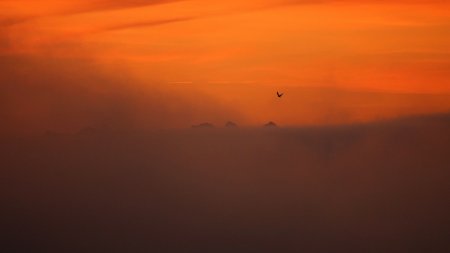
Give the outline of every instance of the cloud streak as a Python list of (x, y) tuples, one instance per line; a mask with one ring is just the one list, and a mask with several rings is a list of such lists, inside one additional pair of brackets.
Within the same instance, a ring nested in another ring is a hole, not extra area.
[[(45, 17), (54, 16), (62, 16), (82, 14), (109, 11), (126, 10), (124, 9), (144, 7), (155, 5), (184, 1), (185, 0), (144, 0), (128, 1), (106, 0), (98, 0), (81, 3), (77, 1), (66, 1), (67, 6), (63, 6), (58, 10), (59, 3), (51, 0), (44, 3), (45, 4), (55, 6), (56, 10), (49, 11), (45, 13), (32, 14), (13, 16), (9, 13), (0, 13), (0, 27), (6, 27)], [(32, 5), (35, 1), (23, 0), (15, 3), (21, 5), (21, 6)]]
[(105, 27), (92, 30), (93, 31), (87, 32), (90, 34), (109, 32), (122, 30), (136, 28), (142, 28), (156, 26), (165, 25), (167, 24), (189, 21), (197, 18), (195, 17), (182, 17), (178, 18), (164, 19), (159, 20), (145, 21), (119, 24)]
[(164, 4), (183, 1), (184, 0), (141, 0), (131, 1), (109, 0), (99, 0), (97, 1), (91, 1), (88, 5), (77, 8), (75, 8), (64, 13), (67, 15), (72, 14), (76, 14), (96, 12), (125, 9), (143, 7), (154, 5)]

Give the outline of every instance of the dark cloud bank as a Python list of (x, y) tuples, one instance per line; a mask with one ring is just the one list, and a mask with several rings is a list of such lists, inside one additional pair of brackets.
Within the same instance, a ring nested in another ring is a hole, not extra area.
[(450, 202), (448, 196), (450, 133), (450, 115), (437, 115), (402, 119), (358, 126), (324, 127), (288, 129), (279, 128), (267, 129), (195, 129), (154, 131), (134, 134), (88, 131), (77, 134), (2, 139), (0, 143), (1, 191), (1, 246), (4, 252), (448, 252)]
[(356, 252), (449, 252), (448, 234), (450, 205), (448, 188), (450, 161), (450, 116), (445, 114), (433, 116), (402, 119), (364, 125), (289, 129), (277, 128), (266, 129), (226, 128), (171, 130), (157, 130), (168, 126), (181, 125), (188, 126), (199, 121), (224, 122), (237, 114), (198, 94), (186, 96), (158, 88), (155, 84), (146, 88), (120, 72), (104, 71), (85, 61), (10, 57), (2, 57), (0, 63), (0, 114), (1, 118), (0, 157), (0, 244), (3, 252)]

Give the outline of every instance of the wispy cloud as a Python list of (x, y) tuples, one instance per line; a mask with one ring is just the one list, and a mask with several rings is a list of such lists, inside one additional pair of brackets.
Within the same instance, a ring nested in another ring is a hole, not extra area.
[(0, 27), (5, 27), (21, 23), (29, 20), (33, 18), (31, 17), (9, 17), (1, 18), (0, 16)]
[(142, 28), (147, 27), (158, 26), (167, 24), (180, 22), (187, 21), (195, 19), (195, 17), (181, 17), (179, 18), (175, 18), (165, 19), (146, 21), (142, 21), (130, 23), (126, 23), (109, 26), (96, 29), (92, 30), (89, 32), (90, 34), (108, 32), (122, 30), (134, 28)]
[(132, 1), (114, 0), (98, 0), (90, 2), (88, 5), (78, 7), (68, 11), (63, 14), (73, 14), (86, 13), (103, 11), (116, 10), (132, 8), (143, 7), (152, 5), (165, 4), (167, 3), (183, 1), (184, 0), (136, 0)]
[(168, 84), (181, 85), (185, 85), (192, 84), (195, 82), (191, 81), (172, 81), (167, 83), (170, 83)]
[[(154, 5), (165, 4), (174, 2), (187, 1), (185, 0), (136, 0), (132, 1), (110, 0), (95, 0), (87, 2), (83, 2), (71, 0), (68, 1), (63, 5), (58, 1), (49, 0), (44, 4), (53, 5), (54, 9), (47, 12), (34, 13), (32, 12), (26, 15), (11, 15), (11, 13), (4, 13), (0, 12), (0, 27), (5, 27), (33, 20), (44, 17), (55, 16), (61, 16), (81, 14), (126, 9), (144, 7)], [(36, 3), (31, 0), (24, 0), (14, 3), (14, 5), (27, 6), (31, 6)], [(8, 1), (3, 1), (10, 3)]]
[(416, 4), (425, 3), (423, 4), (432, 3), (443, 3), (446, 1), (438, 0), (276, 0), (278, 1), (273, 1), (274, 3), (285, 4), (305, 4), (324, 3), (328, 3), (332, 2), (339, 3), (370, 3), (381, 4), (379, 3), (386, 4)]

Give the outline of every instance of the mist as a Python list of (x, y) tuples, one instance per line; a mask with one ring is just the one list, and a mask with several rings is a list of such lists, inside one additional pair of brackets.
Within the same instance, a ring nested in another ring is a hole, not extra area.
[(2, 139), (0, 158), (2, 170), (1, 203), (2, 248), (8, 252), (100, 252), (387, 252), (446, 252), (450, 249), (448, 241), (449, 213), (448, 185), (450, 162), (448, 151), (450, 147), (450, 115), (414, 117), (368, 124), (319, 127), (289, 128), (223, 128), (164, 130), (126, 133), (92, 132)]
[(450, 252), (450, 155), (449, 11), (444, 1), (273, 0), (235, 1), (122, 0), (62, 1), (0, 0), (0, 252), (44, 252), (48, 253), (109, 252), (201, 253), (250, 252), (314, 253), (345, 252), (349, 253)]
[(207, 119), (224, 122), (231, 117), (238, 118), (240, 114), (205, 96), (194, 88), (181, 92), (170, 87), (164, 87), (158, 80), (146, 82), (140, 81), (135, 78), (122, 67), (106, 67), (98, 64), (93, 60), (85, 59), (53, 57), (38, 57), (2, 56), (0, 63), (0, 114), (3, 120), (0, 131), (3, 135), (41, 134), (47, 132), (74, 133), (84, 128), (89, 127), (126, 131), (131, 130), (145, 130), (163, 128), (176, 128), (188, 126), (202, 119)]

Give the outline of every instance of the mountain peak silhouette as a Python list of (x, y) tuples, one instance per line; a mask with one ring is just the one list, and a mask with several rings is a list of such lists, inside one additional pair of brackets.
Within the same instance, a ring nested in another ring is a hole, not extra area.
[(210, 123), (206, 122), (204, 123), (202, 123), (197, 125), (193, 125), (192, 128), (214, 128), (214, 125)]
[(271, 121), (267, 123), (263, 126), (266, 127), (277, 127), (277, 124)]
[(229, 128), (237, 127), (239, 126), (235, 123), (231, 121), (227, 121), (229, 122), (226, 122), (225, 127), (231, 127)]

